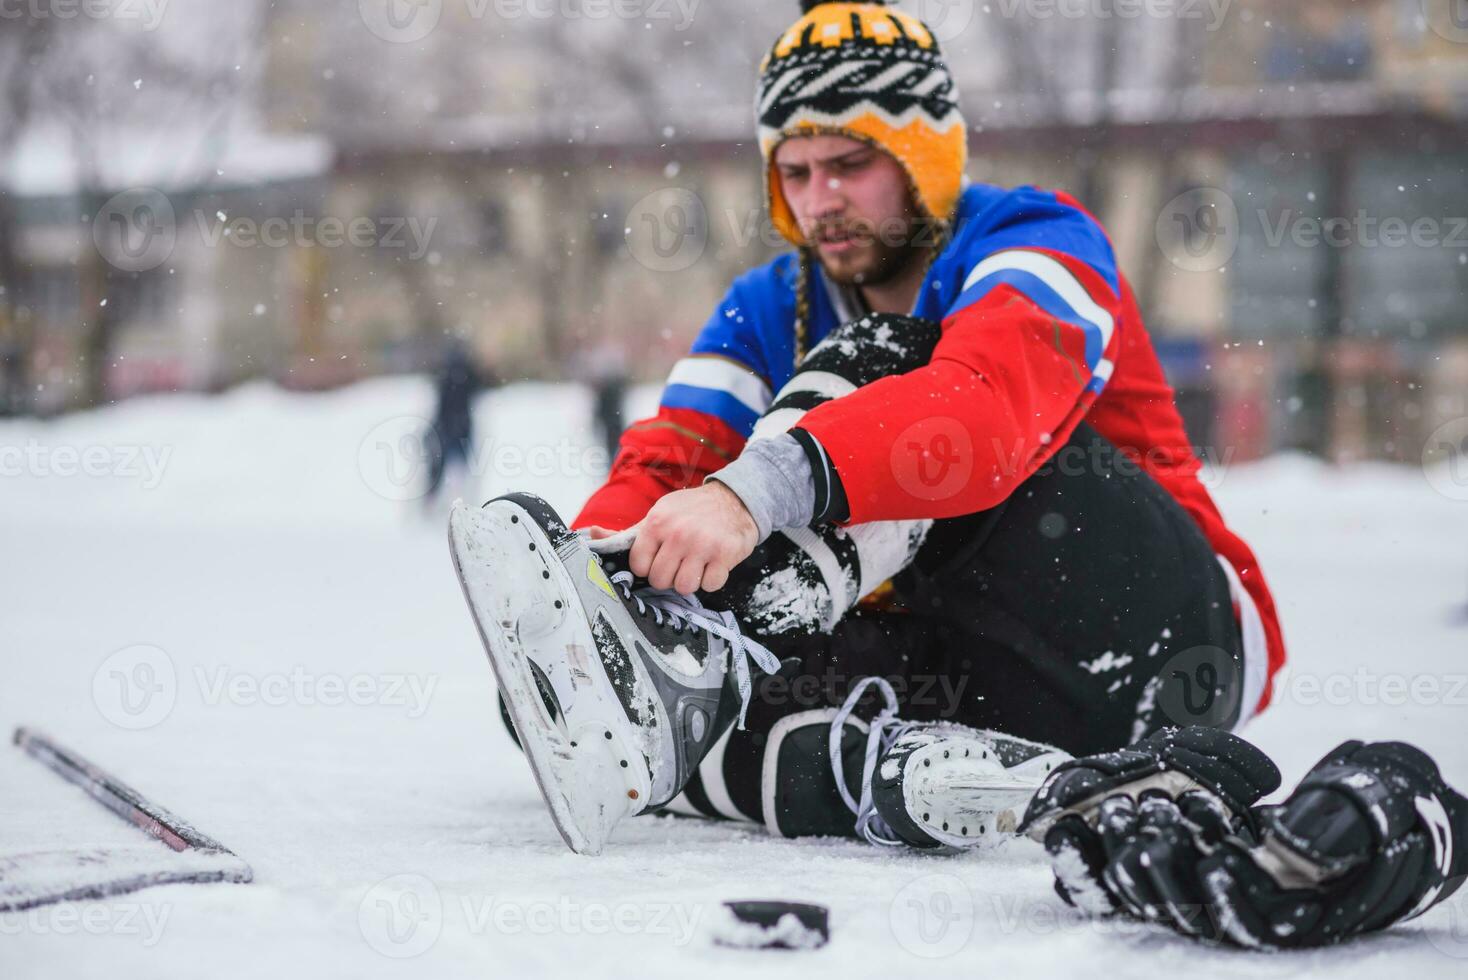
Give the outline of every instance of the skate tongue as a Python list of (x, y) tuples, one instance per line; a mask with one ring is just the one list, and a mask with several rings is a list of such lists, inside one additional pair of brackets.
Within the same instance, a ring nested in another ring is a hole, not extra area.
[[(892, 831), (877, 812), (872, 795), (872, 783), (879, 754), (896, 739), (907, 726), (896, 718), (898, 700), (892, 685), (883, 677), (871, 676), (863, 679), (851, 692), (833, 719), (830, 730), (829, 755), (838, 791), (846, 805), (857, 818), (856, 831), (871, 843), (888, 846), (901, 846), (906, 843)], [(846, 784), (841, 754), (844, 725), (867, 689), (876, 686), (886, 703), (870, 724), (860, 787), (860, 800), (853, 798)]]
[(729, 648), (729, 669), (733, 669), (740, 698), (740, 710), (736, 727), (745, 730), (745, 720), (752, 691), (752, 679), (748, 661), (752, 659), (759, 668), (768, 674), (778, 673), (781, 667), (779, 659), (760, 643), (744, 636), (732, 612), (710, 610), (695, 596), (683, 594), (671, 589), (633, 588), (634, 576), (629, 570), (611, 575), (611, 582), (621, 588), (625, 597), (636, 603), (639, 613), (649, 608), (660, 626), (665, 616), (675, 627), (687, 623), (725, 641)]

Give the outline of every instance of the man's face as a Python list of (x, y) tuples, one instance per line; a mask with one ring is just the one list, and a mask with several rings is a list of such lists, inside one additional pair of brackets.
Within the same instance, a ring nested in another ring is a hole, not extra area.
[(909, 190), (905, 172), (892, 156), (868, 144), (845, 136), (824, 134), (786, 138), (776, 150), (774, 161), (783, 194), (807, 241), (813, 246), (825, 271), (837, 282), (858, 285), (879, 285), (901, 272), (916, 256), (922, 243), (914, 241), (919, 216)]

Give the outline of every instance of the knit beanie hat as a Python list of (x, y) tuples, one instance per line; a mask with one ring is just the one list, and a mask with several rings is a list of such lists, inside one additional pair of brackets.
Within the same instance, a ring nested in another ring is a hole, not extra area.
[(790, 135), (837, 134), (874, 144), (894, 157), (907, 173), (914, 200), (925, 216), (943, 224), (950, 222), (958, 200), (967, 156), (966, 128), (958, 106), (956, 89), (932, 32), (917, 18), (886, 6), (884, 0), (862, 2), (802, 1), (803, 15), (783, 33), (761, 64), (756, 103), (759, 143), (765, 163), (765, 186), (770, 217), (775, 228), (795, 246), (807, 245), (782, 192), (773, 159), (776, 148)]

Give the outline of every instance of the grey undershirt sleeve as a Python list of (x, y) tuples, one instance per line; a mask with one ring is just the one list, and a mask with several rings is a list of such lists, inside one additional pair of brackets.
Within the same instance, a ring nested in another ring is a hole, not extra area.
[(810, 525), (814, 516), (816, 491), (810, 462), (805, 450), (792, 435), (785, 433), (776, 437), (752, 441), (745, 446), (739, 457), (706, 479), (722, 482), (739, 497), (758, 526), (760, 542), (777, 529)]

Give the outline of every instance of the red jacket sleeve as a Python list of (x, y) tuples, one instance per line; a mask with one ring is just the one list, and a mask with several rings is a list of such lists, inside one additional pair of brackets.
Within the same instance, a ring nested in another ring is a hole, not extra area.
[(1073, 257), (1040, 249), (1009, 249), (986, 258), (970, 275), (969, 284), (942, 323), (943, 334), (928, 365), (906, 374), (883, 379), (809, 411), (799, 424), (823, 445), (843, 483), (850, 509), (850, 522), (950, 517), (977, 512), (999, 504), (1063, 445), (1110, 375), (1120, 313), (1119, 299), (1096, 270)]
[(575, 528), (596, 525), (620, 531), (640, 521), (658, 498), (670, 492), (701, 484), (707, 475), (720, 469), (739, 454), (746, 439), (718, 417), (695, 410), (662, 406), (656, 415), (633, 423), (621, 437), (619, 449), (607, 482), (591, 496), (571, 525)]

